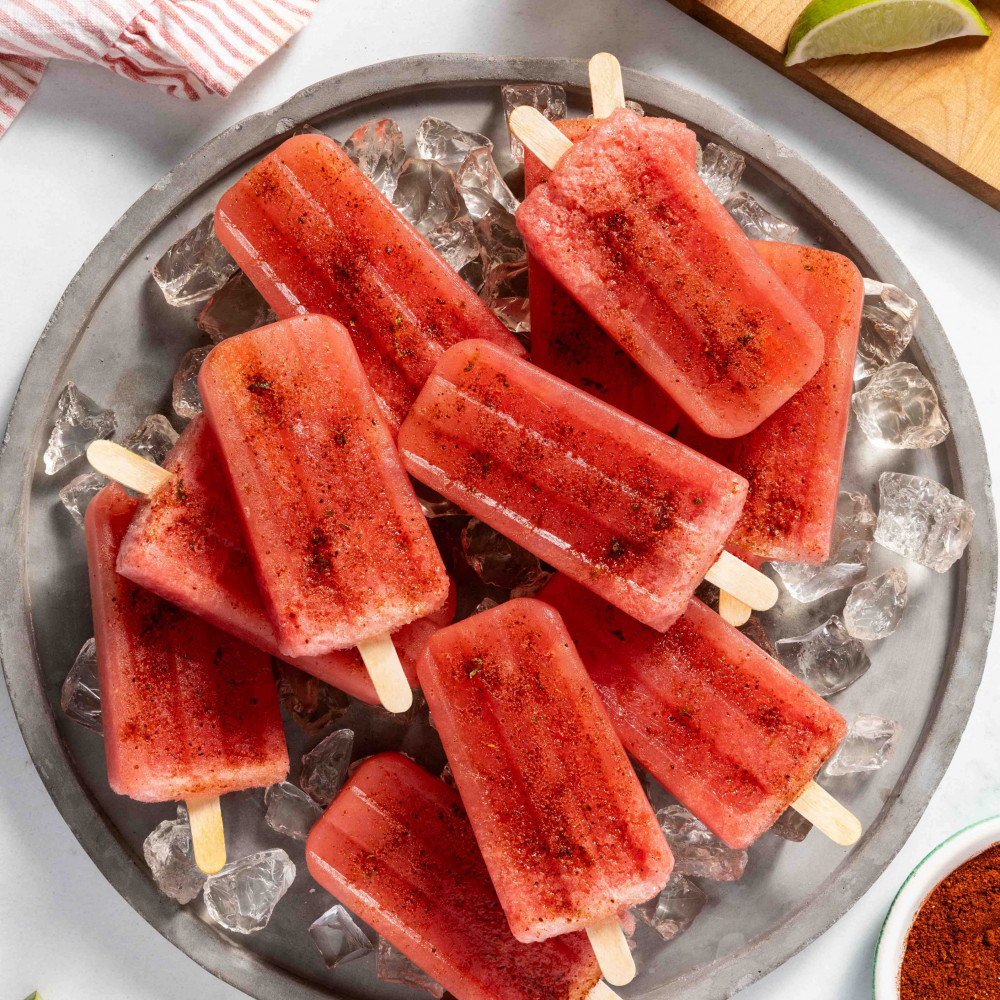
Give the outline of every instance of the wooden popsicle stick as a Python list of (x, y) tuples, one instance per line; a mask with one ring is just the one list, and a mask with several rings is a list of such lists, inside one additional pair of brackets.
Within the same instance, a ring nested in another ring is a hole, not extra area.
[(771, 579), (724, 549), (718, 560), (713, 564), (705, 575), (705, 579), (749, 606), (752, 610), (765, 611), (774, 606), (779, 595), (777, 586)]
[(862, 824), (851, 812), (824, 789), (814, 781), (810, 781), (796, 800), (791, 803), (791, 807), (837, 844), (841, 846), (850, 846), (857, 842), (862, 833)]
[(618, 919), (613, 917), (587, 927), (586, 932), (604, 978), (613, 985), (626, 985), (635, 977), (636, 969), (624, 932)]
[(745, 624), (749, 619), (752, 609), (745, 603), (726, 591), (721, 590), (719, 600), (719, 615), (728, 623), (736, 627)]
[[(95, 470), (137, 492), (148, 494), (174, 479), (172, 473), (110, 441), (100, 440), (91, 443), (87, 450), (87, 459)], [(384, 634), (361, 644), (358, 648), (380, 700), (385, 708), (392, 712), (406, 711), (412, 704), (412, 693), (390, 637)]]
[(390, 635), (384, 634), (357, 644), (357, 648), (371, 679), (382, 704), (388, 711), (398, 713), (407, 711), (413, 703), (412, 692)]
[(599, 980), (590, 991), (587, 996), (586, 1000), (622, 1000), (607, 984), (604, 980)]
[(173, 478), (172, 473), (113, 442), (105, 440), (97, 440), (89, 445), (86, 453), (88, 461), (95, 470), (131, 489), (142, 494), (149, 494)]
[(203, 872), (210, 875), (218, 873), (225, 865), (227, 858), (224, 830), (219, 796), (186, 799), (194, 855), (197, 866)]
[(602, 52), (594, 55), (591, 59), (588, 66), (590, 86), (594, 118), (599, 119), (608, 117), (614, 110), (626, 107), (620, 63), (612, 53)]
[(514, 135), (549, 169), (553, 169), (563, 154), (572, 148), (573, 144), (559, 129), (535, 108), (528, 106), (519, 106), (510, 113), (509, 126)]

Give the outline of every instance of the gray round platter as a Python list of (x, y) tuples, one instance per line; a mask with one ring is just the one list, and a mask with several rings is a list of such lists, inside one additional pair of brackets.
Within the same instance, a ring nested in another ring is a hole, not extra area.
[[(341, 139), (371, 117), (394, 116), (409, 139), (422, 116), (432, 114), (494, 137), (502, 169), (507, 147), (498, 87), (505, 82), (541, 80), (566, 84), (573, 114), (587, 115), (587, 69), (583, 61), (438, 54), (399, 60), (340, 75), (307, 88), (276, 109), (252, 116), (213, 139), (154, 185), (107, 234), (75, 277), (36, 347), (13, 407), (0, 463), (0, 576), (7, 596), (0, 611), (3, 664), (14, 709), (31, 756), (56, 805), (95, 863), (136, 910), (187, 955), (221, 978), (257, 998), (414, 997), (417, 993), (376, 980), (371, 957), (327, 972), (305, 929), (331, 902), (305, 874), (302, 846), (264, 826), (259, 792), (226, 797), (224, 805), (231, 858), (265, 846), (283, 846), (301, 870), (266, 930), (250, 937), (229, 936), (209, 923), (199, 902), (182, 908), (159, 894), (142, 859), (142, 840), (174, 808), (131, 802), (109, 792), (100, 737), (69, 722), (59, 711), (59, 687), (81, 643), (92, 634), (82, 534), (57, 501), (58, 489), (82, 470), (80, 462), (49, 478), (40, 463), (60, 391), (71, 378), (91, 397), (117, 410), (125, 431), (151, 412), (169, 412), (170, 379), (182, 354), (200, 342), (191, 310), (170, 309), (149, 277), (150, 264), (205, 214), (248, 164), (271, 149), (292, 124), (310, 123)], [(942, 576), (909, 564), (911, 604), (897, 633), (872, 649), (872, 670), (833, 702), (848, 717), (862, 710), (900, 720), (904, 732), (897, 752), (883, 771), (826, 782), (862, 819), (867, 832), (854, 850), (841, 850), (814, 833), (797, 845), (766, 834), (751, 850), (747, 872), (738, 883), (703, 882), (709, 903), (688, 933), (644, 956), (639, 977), (625, 996), (712, 1000), (730, 995), (783, 962), (837, 920), (868, 888), (905, 841), (942, 776), (967, 721), (983, 669), (995, 602), (996, 534), (986, 454), (974, 406), (951, 349), (929, 305), (885, 240), (848, 199), (807, 164), (748, 121), (691, 92), (647, 75), (628, 71), (626, 92), (650, 113), (683, 119), (705, 140), (718, 140), (743, 152), (749, 162), (743, 185), (778, 214), (800, 225), (800, 240), (848, 254), (868, 276), (899, 285), (917, 299), (923, 316), (909, 355), (934, 382), (954, 431), (944, 444), (928, 451), (886, 452), (869, 446), (855, 426), (849, 439), (843, 484), (877, 498), (877, 474), (887, 467), (937, 478), (970, 502), (977, 514), (974, 536), (961, 563)], [(402, 728), (354, 705), (341, 723), (357, 730), (355, 757), (389, 746), (410, 752), (430, 768), (441, 768), (443, 756), (425, 717)], [(842, 592), (808, 606), (784, 599), (766, 623), (773, 635), (799, 635), (842, 607)], [(875, 547), (871, 573), (902, 561)], [(290, 731), (292, 759), (314, 740)]]

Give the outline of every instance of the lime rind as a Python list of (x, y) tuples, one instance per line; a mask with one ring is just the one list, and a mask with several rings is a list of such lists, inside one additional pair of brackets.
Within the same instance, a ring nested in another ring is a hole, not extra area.
[(973, 4), (967, 0), (814, 0), (800, 14), (790, 33), (785, 63), (790, 66), (812, 59), (838, 55), (889, 52), (929, 45), (945, 39), (963, 36), (989, 36), (991, 30)]

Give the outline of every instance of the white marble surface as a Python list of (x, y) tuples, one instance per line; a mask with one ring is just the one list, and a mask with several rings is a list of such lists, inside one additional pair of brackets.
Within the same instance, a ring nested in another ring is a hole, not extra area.
[[(90, 250), (120, 214), (162, 174), (218, 131), (253, 111), (272, 106), (318, 78), (396, 56), (442, 51), (588, 56), (599, 49), (613, 49), (623, 63), (676, 80), (748, 116), (825, 171), (865, 211), (892, 243), (925, 291), (949, 334), (977, 402), (995, 470), (1000, 469), (1000, 216), (659, 0), (372, 0), (354, 5), (325, 0), (311, 25), (228, 100), (190, 105), (135, 86), (98, 69), (69, 64), (53, 65), (26, 110), (0, 143), (0, 300), (4, 305), (0, 355), (0, 413), (6, 413), (32, 347), (66, 285)], [(107, 884), (64, 826), (27, 757), (5, 694), (0, 694), (0, 996), (15, 1000), (38, 988), (47, 1000), (186, 997), (233, 1000), (241, 994), (207, 974), (161, 938)], [(861, 902), (821, 939), (740, 997), (744, 1000), (859, 1000), (870, 995), (870, 964), (878, 926), (899, 883), (924, 853), (961, 825), (1000, 811), (1000, 775), (994, 765), (1000, 740), (1000, 673), (995, 649), (972, 719), (949, 772), (908, 845)]]

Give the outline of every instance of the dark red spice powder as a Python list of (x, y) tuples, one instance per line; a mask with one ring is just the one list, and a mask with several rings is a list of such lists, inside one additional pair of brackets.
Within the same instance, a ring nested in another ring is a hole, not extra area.
[(921, 906), (909, 933), (900, 976), (900, 1000), (1000, 1000), (1000, 844), (996, 844), (961, 866), (938, 885)]

